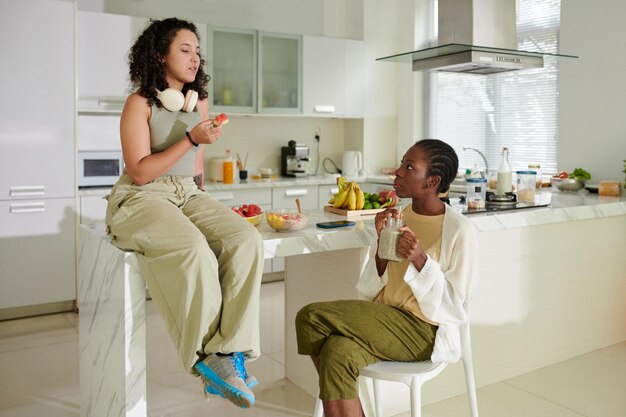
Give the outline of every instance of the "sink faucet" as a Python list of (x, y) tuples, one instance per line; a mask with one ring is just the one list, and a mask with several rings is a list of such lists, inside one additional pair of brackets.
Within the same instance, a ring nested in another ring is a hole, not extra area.
[(485, 175), (489, 175), (488, 163), (486, 158), (484, 154), (482, 152), (475, 148), (471, 147), (463, 147), (463, 151), (470, 150), (477, 152), (482, 158), (484, 162), (485, 166)]

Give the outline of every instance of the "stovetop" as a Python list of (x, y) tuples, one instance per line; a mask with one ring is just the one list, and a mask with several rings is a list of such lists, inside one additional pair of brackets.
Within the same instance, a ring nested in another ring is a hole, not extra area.
[(485, 208), (475, 209), (468, 209), (464, 198), (451, 198), (449, 204), (464, 214), (484, 213), (506, 211), (526, 209), (534, 208), (547, 207), (550, 205), (550, 201), (543, 199), (536, 200), (535, 203), (516, 202), (513, 204), (505, 206), (487, 204)]

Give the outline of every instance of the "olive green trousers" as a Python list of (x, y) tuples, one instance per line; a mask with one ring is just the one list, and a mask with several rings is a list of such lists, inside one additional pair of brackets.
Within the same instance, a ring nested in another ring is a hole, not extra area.
[(405, 361), (416, 361), (429, 359), (432, 353), (437, 326), (424, 322), (410, 312), (394, 307), (370, 301), (354, 300), (340, 300), (310, 304), (301, 309), (296, 316), (296, 325), (298, 353), (318, 357), (317, 369), (319, 376), (319, 398), (323, 400), (353, 399), (358, 397), (357, 380), (361, 369), (368, 365), (382, 360)]
[(117, 183), (108, 198), (106, 222), (113, 244), (122, 249), (138, 252), (139, 264), (154, 303), (166, 322), (168, 332), (177, 350), (179, 360), (188, 372), (195, 373), (192, 365), (210, 353), (242, 352), (252, 360), (260, 355), (259, 326), (259, 296), (263, 265), (263, 250), (261, 234), (254, 227), (228, 207), (211, 198), (188, 177), (165, 176), (143, 186), (134, 185), (128, 176), (123, 175)]

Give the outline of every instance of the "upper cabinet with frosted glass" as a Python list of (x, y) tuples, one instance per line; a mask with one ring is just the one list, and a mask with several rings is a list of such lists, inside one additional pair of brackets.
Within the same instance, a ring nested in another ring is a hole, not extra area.
[(261, 99), (259, 103), (259, 112), (268, 113), (300, 113), (302, 100), (301, 84), (302, 75), (302, 40), (300, 36), (280, 35), (267, 34), (261, 33), (259, 39), (259, 84), (258, 95)]
[(302, 43), (300, 36), (271, 34), (255, 31), (214, 28), (209, 34), (211, 49), (207, 52), (212, 79), (209, 88), (213, 112), (266, 113), (301, 113), (301, 87), (302, 71), (301, 67)]
[(209, 88), (212, 99), (212, 110), (217, 111), (244, 112), (242, 113), (255, 112), (257, 107), (257, 31), (247, 31), (223, 29), (215, 29), (212, 33), (212, 51), (207, 52), (211, 62), (211, 80)]

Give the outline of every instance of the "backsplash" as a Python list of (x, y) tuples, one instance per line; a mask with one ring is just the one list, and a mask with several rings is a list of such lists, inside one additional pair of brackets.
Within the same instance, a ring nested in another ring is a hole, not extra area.
[[(274, 172), (279, 172), (281, 147), (286, 146), (289, 139), (309, 146), (312, 159), (311, 173), (315, 170), (317, 151), (314, 136), (317, 128), (320, 132), (320, 140), (319, 144), (320, 160), (330, 156), (339, 166), (341, 162), (341, 154), (344, 149), (345, 137), (349, 128), (344, 119), (293, 117), (252, 117), (232, 116), (229, 124), (225, 126), (223, 135), (216, 143), (206, 148), (205, 159), (222, 156), (229, 148), (233, 154), (239, 153), (243, 159), (248, 152), (247, 169), (251, 175), (257, 173), (259, 168), (272, 168)], [(319, 173), (323, 172), (320, 162)]]
[[(311, 173), (315, 170), (317, 153), (314, 137), (316, 131), (320, 132), (319, 152), (321, 161), (328, 156), (340, 167), (342, 153), (346, 147), (345, 143), (350, 143), (352, 148), (359, 151), (356, 138), (362, 138), (362, 120), (284, 116), (243, 116), (231, 114), (229, 124), (225, 126), (222, 137), (215, 143), (206, 147), (205, 156), (205, 173), (209, 158), (223, 156), (228, 148), (234, 154), (239, 153), (243, 159), (248, 152), (247, 168), (251, 176), (258, 173), (259, 168), (272, 168), (274, 172), (279, 172), (280, 164), (280, 148), (292, 140), (309, 146), (312, 158)], [(120, 149), (119, 130), (119, 115), (79, 115), (77, 119), (77, 145), (79, 150), (93, 150), (98, 149), (109, 150)], [(320, 160), (319, 173), (324, 173)]]

